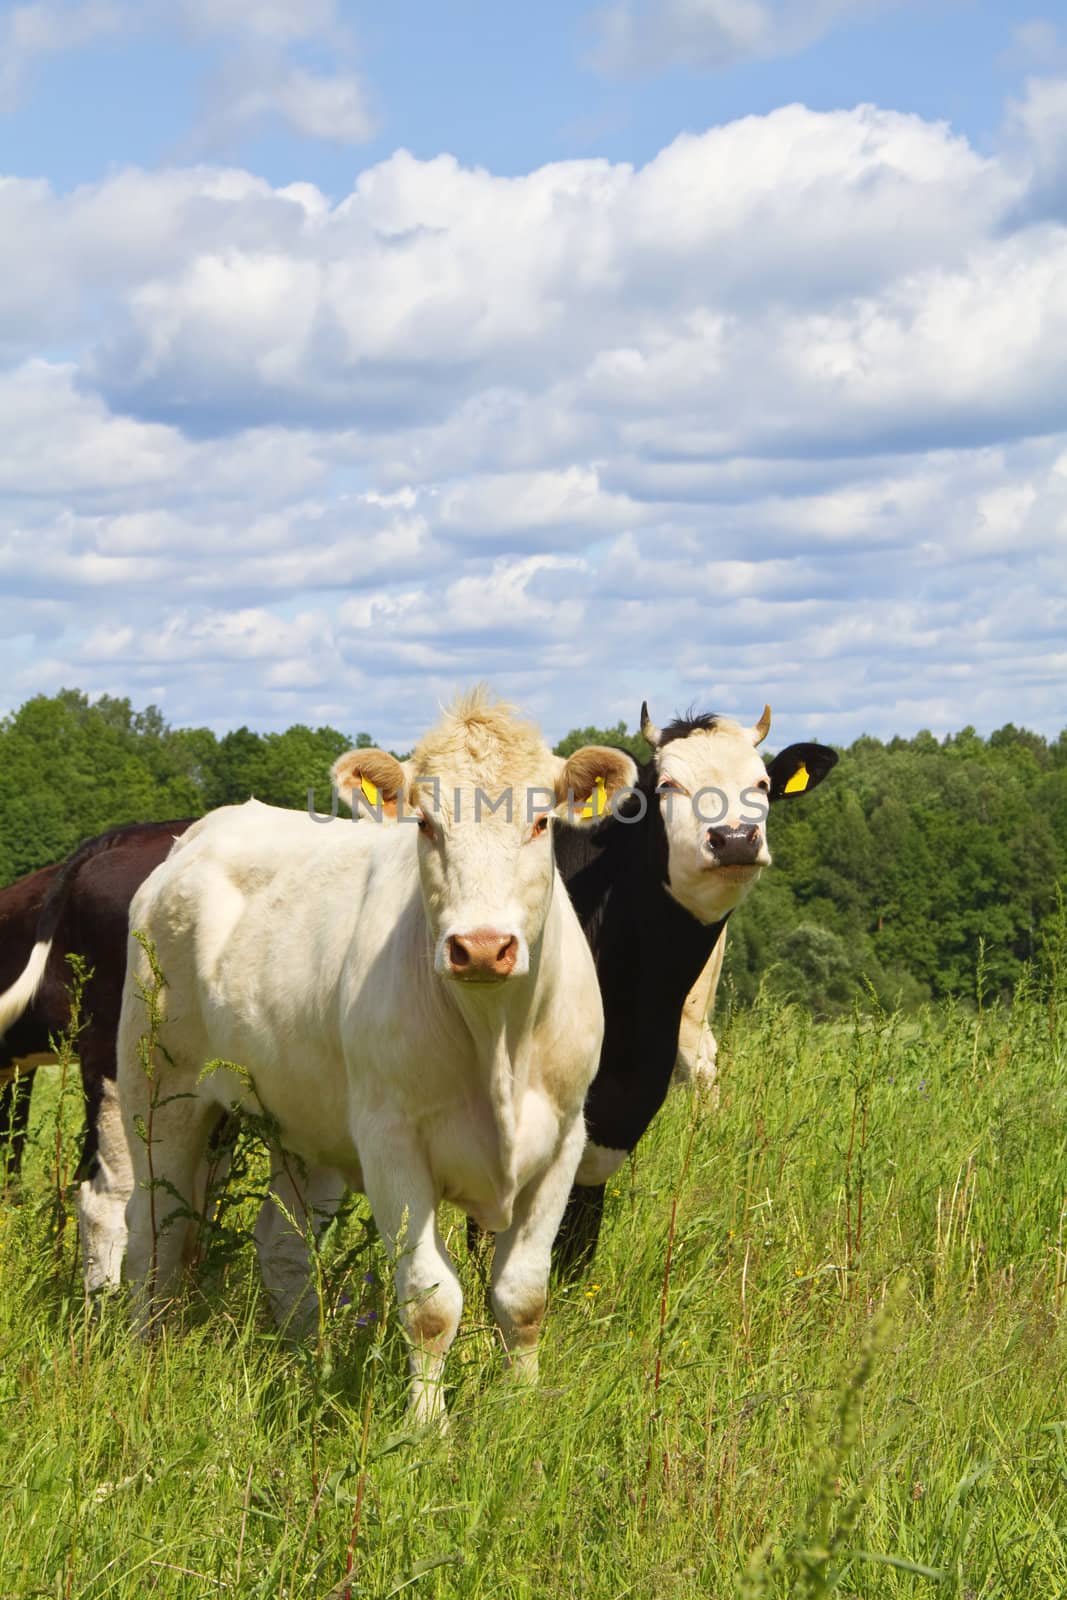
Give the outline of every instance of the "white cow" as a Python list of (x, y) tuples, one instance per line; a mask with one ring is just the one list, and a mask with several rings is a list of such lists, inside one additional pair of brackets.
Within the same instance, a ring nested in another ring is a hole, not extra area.
[[(344, 759), (385, 811), (408, 811), (410, 825), (318, 824), (308, 816), (253, 803), (214, 812), (191, 828), (133, 898), (130, 927), (147, 935), (166, 979), (151, 1074), (140, 1059), (149, 968), (142, 946), (132, 938), (118, 1039), (118, 1081), (133, 1168), (127, 1265), (144, 1326), (174, 1291), (194, 1224), (158, 1225), (174, 1191), (199, 1211), (206, 1142), (222, 1110), (241, 1105), (273, 1118), (281, 1147), (308, 1165), (314, 1193), (302, 1193), (291, 1158), (281, 1161), (271, 1183), (283, 1209), (257, 1227), (257, 1245), (276, 1315), (285, 1320), (310, 1308), (301, 1220), (313, 1204), (331, 1212), (344, 1185), (365, 1191), (387, 1249), (395, 1254), (398, 1303), (411, 1346), (411, 1404), (420, 1421), (440, 1415), (442, 1365), (461, 1318), (461, 1288), (436, 1224), (437, 1205), (447, 1197), (496, 1235), (491, 1301), (513, 1372), (533, 1379), (553, 1241), (584, 1143), (583, 1101), (599, 1055), (604, 1018), (591, 954), (553, 863), (549, 817), (594, 798), (590, 811), (637, 776), (633, 762), (617, 751), (586, 746), (560, 771), (538, 732), (478, 690), (458, 703), (419, 745), (407, 775), (390, 755), (370, 749)], [(242, 1072), (201, 1069), (215, 1059), (240, 1064)]]

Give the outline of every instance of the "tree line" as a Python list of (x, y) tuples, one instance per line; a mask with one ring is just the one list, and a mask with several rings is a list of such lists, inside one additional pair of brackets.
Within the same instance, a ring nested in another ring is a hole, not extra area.
[[(988, 996), (1009, 992), (1038, 950), (1067, 868), (1067, 729), (1054, 742), (1009, 724), (984, 738), (969, 727), (940, 741), (928, 732), (885, 742), (866, 736), (846, 747), (832, 778), (801, 802), (775, 805), (769, 824), (775, 866), (730, 924), (725, 983), (737, 1002), (749, 1002), (762, 982), (826, 1015), (873, 995), (885, 1004), (974, 994), (978, 982)], [(346, 748), (375, 743), (370, 735), (296, 725), (281, 733), (261, 734), (243, 727), (218, 738), (210, 729), (171, 728), (154, 706), (137, 712), (128, 699), (64, 690), (53, 696), (37, 696), (0, 722), (0, 884), (68, 855), (84, 839), (123, 822), (187, 817), (253, 796), (271, 804), (302, 808), (313, 786), (326, 810), (329, 766)], [(642, 759), (649, 754), (643, 739), (620, 723), (613, 728), (577, 728), (556, 746), (562, 755), (589, 741), (622, 745)]]

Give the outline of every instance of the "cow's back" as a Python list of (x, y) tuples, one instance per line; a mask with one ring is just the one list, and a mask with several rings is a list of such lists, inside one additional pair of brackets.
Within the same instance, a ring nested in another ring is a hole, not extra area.
[[(131, 907), (130, 926), (147, 936), (165, 980), (163, 1044), (188, 1064), (217, 1058), (238, 1063), (248, 1078), (218, 1071), (208, 1087), (222, 1105), (247, 1099), (249, 1082), (263, 1108), (277, 1121), (285, 1144), (310, 1160), (352, 1171), (342, 1020), (353, 990), (364, 986), (381, 1000), (375, 962), (396, 932), (397, 897), (416, 893), (414, 872), (396, 872), (399, 857), (412, 854), (413, 840), (368, 824), (317, 824), (304, 815), (250, 802), (204, 818), (142, 887)], [(145, 955), (135, 947), (131, 956), (131, 989), (148, 974)], [(372, 1029), (375, 1000), (362, 1023)]]
[(145, 878), (164, 860), (189, 822), (182, 820), (132, 826), (127, 835), (102, 854), (89, 857), (78, 871), (65, 916), (57, 929), (47, 980), (68, 985), (71, 953), (81, 958), (89, 973), (83, 1000), (83, 1015), (92, 1025), (112, 1033), (117, 1024), (125, 969), (126, 938), (130, 903)]

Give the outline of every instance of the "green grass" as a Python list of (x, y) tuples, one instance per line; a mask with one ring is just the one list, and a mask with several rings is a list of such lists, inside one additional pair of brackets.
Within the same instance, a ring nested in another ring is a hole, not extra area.
[(330, 1312), (315, 1348), (284, 1346), (267, 1326), (247, 1241), (258, 1165), (251, 1153), (181, 1321), (149, 1349), (131, 1344), (118, 1305), (94, 1323), (82, 1312), (72, 1219), (58, 1229), (56, 1183), (69, 1159), (75, 1106), (60, 1107), (55, 1073), (37, 1089), (34, 1137), (21, 1201), (0, 1211), (0, 1598), (340, 1597), (353, 1596), (571, 1597), (867, 1596), (1067, 1596), (1067, 1005), (1034, 983), (1009, 1008), (933, 1010), (916, 1018), (877, 1015), (827, 1025), (768, 1003), (721, 1026), (722, 1105), (714, 1112), (676, 1094), (613, 1189), (601, 1251), (590, 1279), (554, 1297), (542, 1340), (542, 1390), (523, 1394), (508, 1387), (458, 1216), (451, 1232), (469, 1303), (450, 1363), (451, 1435), (413, 1434), (405, 1420), (406, 1361), (386, 1288), (387, 1266), (357, 1204), (324, 1251), (324, 1292), (332, 1308), (347, 1283), (353, 1303)]

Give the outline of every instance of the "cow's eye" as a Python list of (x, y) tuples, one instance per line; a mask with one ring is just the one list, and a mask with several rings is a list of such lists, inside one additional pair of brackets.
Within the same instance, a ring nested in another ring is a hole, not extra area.
[(532, 826), (530, 837), (533, 839), (542, 836), (548, 831), (549, 819), (547, 813), (536, 817)]
[(770, 793), (770, 783), (768, 778), (762, 778), (756, 783), (755, 787), (760, 791), (764, 793)]
[(432, 823), (425, 813), (420, 811), (417, 815), (417, 825), (421, 834), (428, 839), (433, 839), (434, 835), (434, 828)]
[(661, 778), (657, 785), (656, 792), (658, 796), (667, 793), (685, 793), (681, 785), (671, 778)]

